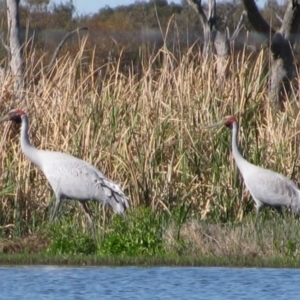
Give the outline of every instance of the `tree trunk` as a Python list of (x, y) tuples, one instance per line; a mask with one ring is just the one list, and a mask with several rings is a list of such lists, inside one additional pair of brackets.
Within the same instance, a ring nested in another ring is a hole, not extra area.
[[(228, 68), (228, 59), (231, 55), (230, 50), (230, 41), (234, 39), (230, 39), (227, 30), (224, 32), (219, 31), (217, 24), (217, 19), (216, 0), (208, 0), (208, 11), (206, 14), (203, 10), (201, 0), (187, 0), (190, 6), (198, 13), (200, 20), (202, 24), (204, 35), (204, 39), (202, 51), (202, 56), (204, 59), (213, 58), (216, 60), (216, 72), (219, 79), (226, 77), (227, 72)], [(236, 30), (233, 36), (236, 37), (242, 25), (243, 18), (244, 14), (243, 14)]]
[(300, 6), (297, 0), (289, 0), (288, 6), (280, 28), (276, 33), (263, 18), (258, 10), (254, 0), (243, 0), (244, 5), (247, 12), (248, 18), (251, 24), (256, 31), (262, 33), (269, 41), (271, 53), (271, 64), (269, 80), (268, 95), (269, 101), (273, 104), (276, 109), (283, 109), (283, 103), (287, 100), (291, 90), (291, 85), (292, 81), (295, 77), (295, 68), (293, 54), (293, 47), (295, 42), (296, 36), (300, 21)]
[(222, 33), (218, 30), (216, 21), (217, 19), (216, 4), (216, 0), (208, 0), (208, 11), (206, 14), (203, 10), (201, 0), (187, 0), (190, 5), (199, 15), (200, 21), (201, 21), (204, 33), (204, 39), (202, 53), (202, 57), (206, 58), (211, 55), (215, 55), (219, 56), (226, 57), (230, 56), (229, 40), (226, 33)]
[(12, 75), (14, 79), (14, 91), (18, 94), (22, 91), (24, 83), (24, 77), (22, 52), (22, 48), (20, 38), (20, 33), (19, 10), (19, 0), (7, 0), (7, 14), (9, 34), (10, 48), (9, 46), (10, 52), (10, 67)]
[(292, 81), (295, 77), (296, 73), (293, 52), (293, 47), (295, 42), (295, 38), (300, 22), (300, 7), (297, 1), (290, 0), (280, 29), (276, 33), (273, 37), (271, 44), (272, 61), (269, 84), (269, 99), (279, 108), (283, 109), (283, 101), (285, 101), (290, 94)]

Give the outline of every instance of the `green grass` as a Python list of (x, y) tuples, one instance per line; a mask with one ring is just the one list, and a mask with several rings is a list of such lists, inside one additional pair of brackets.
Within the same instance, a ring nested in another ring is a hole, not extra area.
[(275, 257), (269, 258), (259, 257), (229, 256), (224, 256), (220, 257), (211, 255), (209, 256), (180, 256), (174, 255), (152, 256), (106, 256), (90, 255), (86, 256), (76, 255), (51, 255), (43, 253), (44, 254), (0, 254), (0, 265), (51, 265), (74, 266), (111, 266), (115, 267), (128, 266), (141, 266), (145, 267), (164, 266), (182, 266), (217, 267), (257, 267), (280, 268), (300, 268), (300, 257)]
[(66, 217), (42, 228), (38, 234), (29, 238), (10, 240), (0, 240), (0, 264), (51, 264), (74, 265), (105, 265), (116, 266), (139, 265), (150, 266), (154, 265), (201, 266), (229, 266), (278, 267), (300, 267), (299, 253), (300, 249), (300, 240), (298, 232), (299, 222), (287, 213), (285, 219), (278, 218), (277, 212), (266, 210), (262, 212), (256, 228), (254, 226), (255, 215), (250, 215), (241, 222), (231, 222), (223, 223), (197, 220), (191, 217), (189, 207), (184, 207), (172, 210), (171, 215), (160, 212), (155, 212), (148, 208), (142, 207), (129, 212), (126, 218), (115, 216), (107, 222), (105, 228), (98, 228), (96, 240), (92, 238), (87, 227), (84, 231), (79, 224), (75, 225), (71, 218)]

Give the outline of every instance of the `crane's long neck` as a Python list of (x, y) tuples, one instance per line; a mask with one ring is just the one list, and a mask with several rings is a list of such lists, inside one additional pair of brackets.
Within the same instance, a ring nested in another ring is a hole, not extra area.
[(42, 167), (39, 154), (40, 150), (36, 149), (30, 142), (28, 134), (29, 122), (27, 114), (22, 116), (21, 135), (21, 147), (24, 154), (29, 160), (37, 166), (37, 167), (42, 168)]
[(232, 150), (233, 156), (237, 165), (242, 175), (245, 168), (249, 167), (250, 163), (244, 159), (239, 150), (238, 147), (237, 137), (238, 133), (238, 123), (236, 122), (235, 121), (232, 125)]

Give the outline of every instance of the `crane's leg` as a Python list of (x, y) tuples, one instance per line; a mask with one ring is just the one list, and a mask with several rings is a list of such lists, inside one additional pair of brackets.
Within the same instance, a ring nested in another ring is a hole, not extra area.
[(258, 203), (256, 203), (256, 216), (254, 226), (255, 229), (257, 229), (257, 224), (259, 216), (261, 209), (263, 206), (262, 204)]
[(53, 222), (56, 215), (60, 206), (61, 202), (61, 198), (58, 196), (56, 196), (56, 199), (55, 206), (53, 210), (52, 214), (50, 218), (50, 222)]
[(82, 205), (86, 214), (90, 227), (93, 237), (95, 238), (95, 234), (94, 225), (92, 219), (91, 212), (86, 202), (87, 201), (80, 201), (80, 202)]
[(255, 219), (254, 228), (255, 229), (257, 229), (257, 225), (258, 221), (259, 211), (257, 211)]
[(277, 206), (279, 207), (275, 207), (275, 208), (282, 218), (283, 220), (284, 218), (283, 211), (281, 206)]

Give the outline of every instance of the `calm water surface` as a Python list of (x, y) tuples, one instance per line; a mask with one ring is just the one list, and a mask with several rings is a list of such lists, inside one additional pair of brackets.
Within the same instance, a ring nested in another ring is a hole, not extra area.
[(300, 300), (300, 269), (280, 269), (228, 268), (176, 267), (155, 267), (151, 268), (129, 267), (120, 267), (116, 268), (102, 267), (54, 267), (46, 266), (30, 267), (0, 267), (0, 299), (80, 299), (163, 299), (231, 299), (235, 300), (242, 299), (295, 299)]

